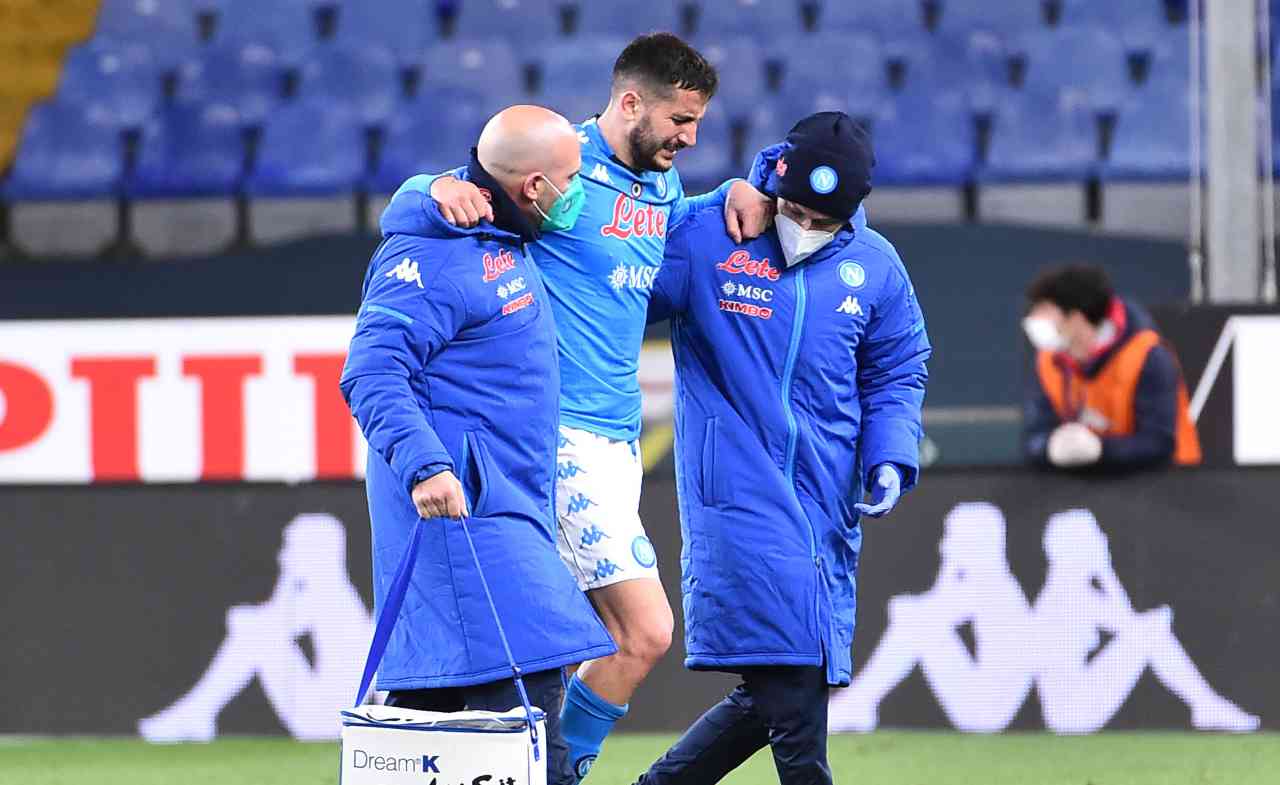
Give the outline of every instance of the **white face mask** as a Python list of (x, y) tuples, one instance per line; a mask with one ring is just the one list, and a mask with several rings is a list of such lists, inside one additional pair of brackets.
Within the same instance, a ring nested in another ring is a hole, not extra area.
[(1036, 317), (1028, 316), (1022, 321), (1022, 326), (1030, 342), (1037, 350), (1054, 352), (1066, 350), (1067, 345), (1066, 341), (1060, 333), (1052, 320), (1044, 317)]
[(775, 225), (787, 266), (793, 266), (822, 248), (834, 238), (835, 233), (802, 228), (796, 221), (780, 213), (775, 216)]

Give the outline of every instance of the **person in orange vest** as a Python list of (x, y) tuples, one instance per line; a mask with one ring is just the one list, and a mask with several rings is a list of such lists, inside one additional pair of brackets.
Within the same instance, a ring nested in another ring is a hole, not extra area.
[(1027, 288), (1028, 311), (1022, 327), (1037, 352), (1034, 383), (1024, 414), (1024, 452), (1031, 463), (1066, 469), (1093, 467), (1118, 470), (1168, 465), (1198, 465), (1202, 458), (1196, 429), (1189, 415), (1187, 390), (1176, 355), (1158, 334), (1148, 313), (1137, 305), (1116, 295), (1106, 273), (1097, 266), (1074, 265), (1046, 271)]

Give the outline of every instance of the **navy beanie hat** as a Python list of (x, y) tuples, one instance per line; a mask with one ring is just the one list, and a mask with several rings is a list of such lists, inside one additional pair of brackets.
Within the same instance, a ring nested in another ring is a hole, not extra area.
[(850, 220), (871, 189), (871, 172), (875, 162), (869, 135), (862, 127), (843, 112), (819, 112), (801, 120), (790, 131), (786, 139), (787, 147), (776, 166), (779, 196), (837, 219)]

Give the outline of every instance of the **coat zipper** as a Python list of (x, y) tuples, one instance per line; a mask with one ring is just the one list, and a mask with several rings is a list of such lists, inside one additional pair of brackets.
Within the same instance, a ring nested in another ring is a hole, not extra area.
[[(788, 426), (788, 438), (784, 469), (788, 482), (794, 487), (795, 462), (798, 436), (798, 429), (791, 403), (791, 391), (793, 376), (805, 319), (806, 303), (805, 266), (796, 271), (796, 309), (788, 352), (783, 373), (780, 395)], [(816, 533), (806, 515), (806, 523), (810, 537), (810, 555), (815, 568), (815, 591), (814, 606), (815, 628), (818, 632), (820, 653), (825, 652), (825, 636), (821, 626), (820, 601), (822, 576), (822, 561), (817, 552)]]

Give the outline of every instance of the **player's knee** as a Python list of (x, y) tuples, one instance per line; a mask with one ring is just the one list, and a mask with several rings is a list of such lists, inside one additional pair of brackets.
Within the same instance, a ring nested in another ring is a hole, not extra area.
[(619, 648), (629, 657), (651, 667), (664, 657), (671, 645), (673, 632), (673, 620), (668, 616), (651, 619), (642, 624), (636, 625), (629, 631), (619, 643)]

